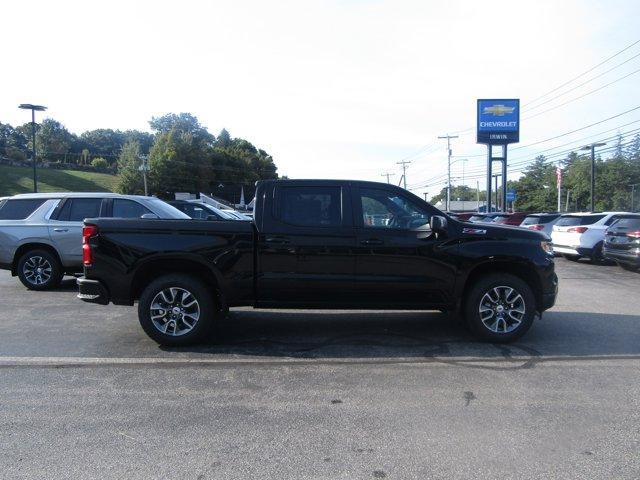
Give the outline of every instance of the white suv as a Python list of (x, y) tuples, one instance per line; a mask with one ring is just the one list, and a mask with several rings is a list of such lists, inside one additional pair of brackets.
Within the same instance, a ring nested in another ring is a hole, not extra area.
[(581, 257), (587, 257), (594, 263), (598, 264), (603, 263), (604, 259), (602, 249), (607, 228), (628, 212), (604, 212), (600, 213), (576, 213), (563, 215), (554, 225), (551, 235), (554, 253), (561, 254), (569, 260), (577, 260)]

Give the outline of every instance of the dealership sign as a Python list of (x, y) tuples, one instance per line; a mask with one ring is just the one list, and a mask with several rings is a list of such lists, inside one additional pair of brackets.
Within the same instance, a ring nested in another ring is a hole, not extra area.
[(488, 144), (503, 145), (519, 142), (520, 110), (519, 99), (478, 99), (477, 104), (477, 143)]

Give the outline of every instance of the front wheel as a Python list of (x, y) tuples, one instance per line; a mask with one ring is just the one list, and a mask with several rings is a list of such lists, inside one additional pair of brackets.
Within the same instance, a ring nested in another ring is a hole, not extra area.
[(516, 276), (508, 274), (493, 274), (482, 277), (473, 285), (466, 298), (464, 310), (465, 318), (472, 333), (482, 340), (500, 343), (510, 342), (519, 338), (527, 332), (532, 325), (536, 309), (533, 291), (526, 282)]
[(138, 315), (141, 326), (148, 335), (159, 344), (169, 346), (180, 346), (198, 343), (205, 340), (210, 331), (216, 311), (212, 293), (199, 279), (187, 275), (173, 274), (160, 277), (154, 281), (143, 291), (138, 304)]

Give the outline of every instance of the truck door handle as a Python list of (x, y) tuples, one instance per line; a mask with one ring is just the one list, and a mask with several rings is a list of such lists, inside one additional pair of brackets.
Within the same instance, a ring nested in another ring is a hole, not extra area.
[(66, 228), (54, 228), (54, 232), (68, 232), (68, 229)]
[(284, 237), (266, 237), (265, 241), (268, 243), (273, 244), (281, 245), (290, 244), (290, 240)]
[(379, 239), (374, 238), (370, 239), (362, 240), (360, 243), (363, 245), (382, 245), (383, 243), (383, 241)]

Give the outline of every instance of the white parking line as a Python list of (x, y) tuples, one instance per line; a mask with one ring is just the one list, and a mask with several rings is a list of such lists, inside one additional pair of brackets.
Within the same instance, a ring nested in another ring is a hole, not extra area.
[(378, 358), (341, 358), (337, 359), (325, 358), (253, 358), (151, 357), (56, 357), (27, 356), (23, 357), (12, 356), (0, 357), (0, 367), (71, 367), (94, 366), (146, 366), (159, 365), (171, 366), (260, 365), (307, 365), (311, 364), (324, 365), (359, 364), (426, 364), (443, 366), (473, 364), (482, 365), (509, 364), (514, 367), (519, 364), (542, 363), (547, 364), (554, 363), (579, 362), (626, 361), (640, 361), (640, 355), (596, 355), (594, 356), (523, 356), (485, 358), (481, 357), (413, 357)]

